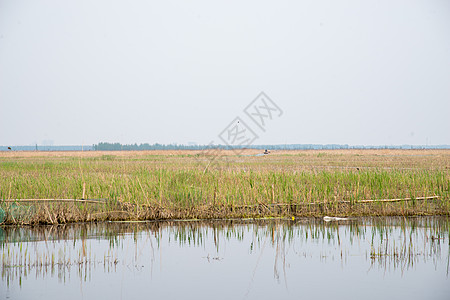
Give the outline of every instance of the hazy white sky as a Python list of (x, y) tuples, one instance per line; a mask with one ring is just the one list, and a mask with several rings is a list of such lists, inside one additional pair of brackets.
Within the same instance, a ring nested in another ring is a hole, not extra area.
[[(103, 141), (129, 143), (178, 143), (219, 141), (217, 136), (237, 115), (253, 128), (259, 137), (255, 144), (314, 143), (383, 144), (450, 144), (450, 0), (306, 1), (210, 1), (132, 1), (90, 0), (84, 1), (0, 0), (0, 145), (26, 145), (51, 140), (57, 145), (91, 144)], [(263, 133), (242, 111), (262, 90), (283, 110), (283, 115), (271, 121)]]

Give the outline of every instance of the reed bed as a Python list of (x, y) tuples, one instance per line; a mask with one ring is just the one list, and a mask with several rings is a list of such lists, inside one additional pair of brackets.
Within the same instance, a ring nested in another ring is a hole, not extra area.
[[(319, 216), (330, 215), (342, 216), (417, 215), (448, 215), (450, 211), (450, 150), (393, 150), (281, 151), (262, 156), (258, 150), (247, 150), (238, 153), (231, 151), (221, 151), (218, 157), (198, 151), (84, 152), (12, 152), (0, 154), (0, 208), (4, 215), (3, 222), (7, 224), (51, 224), (86, 221), (123, 220), (240, 218)], [(382, 201), (396, 198), (397, 202)]]

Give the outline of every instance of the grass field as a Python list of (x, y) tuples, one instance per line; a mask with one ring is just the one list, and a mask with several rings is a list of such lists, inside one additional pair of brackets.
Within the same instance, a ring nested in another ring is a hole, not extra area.
[(261, 151), (249, 149), (242, 152), (228, 151), (135, 151), (102, 152), (98, 151), (76, 152), (0, 152), (0, 201), (4, 222), (16, 224), (59, 223), (82, 221), (164, 219), (205, 218), (234, 218), (312, 216), (415, 215), (450, 214), (450, 150), (344, 150), (274, 151), (267, 155), (261, 155)]

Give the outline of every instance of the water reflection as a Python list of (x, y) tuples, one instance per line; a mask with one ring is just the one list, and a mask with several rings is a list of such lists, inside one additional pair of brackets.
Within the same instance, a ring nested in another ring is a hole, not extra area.
[[(449, 284), (449, 245), (450, 219), (445, 217), (423, 217), (419, 218), (372, 218), (326, 223), (319, 219), (275, 220), (186, 221), (84, 224), (34, 227), (4, 227), (0, 229), (0, 255), (2, 284), (1, 289), (12, 295), (20, 295), (36, 284), (50, 278), (58, 278), (55, 287), (62, 284), (81, 283), (86, 290), (94, 289), (89, 284), (102, 281), (102, 277), (122, 285), (130, 278), (130, 285), (140, 298), (138, 291), (153, 283), (166, 285), (164, 294), (158, 294), (158, 288), (152, 290), (155, 296), (168, 294), (167, 286), (195, 286), (199, 280), (203, 288), (210, 286), (225, 292), (221, 295), (213, 294), (216, 298), (224, 296), (257, 297), (267, 296), (267, 289), (278, 289), (277, 297), (295, 294), (300, 282), (315, 284), (309, 276), (326, 279), (347, 276), (349, 280), (355, 279), (355, 274), (361, 277), (382, 274), (400, 274), (400, 278), (419, 271), (425, 276), (436, 276), (445, 283)], [(444, 293), (449, 292), (449, 288), (437, 286)], [(228, 291), (227, 286), (236, 289), (235, 294)], [(46, 294), (45, 299), (53, 298)], [(267, 278), (268, 273), (272, 279)]]

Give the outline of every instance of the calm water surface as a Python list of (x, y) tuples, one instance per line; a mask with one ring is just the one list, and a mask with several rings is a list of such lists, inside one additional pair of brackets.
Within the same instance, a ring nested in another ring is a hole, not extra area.
[(317, 219), (256, 221), (176, 222), (114, 223), (35, 227), (0, 227), (1, 299), (246, 299), (450, 299), (449, 252), (450, 219), (441, 217), (395, 218), (360, 219), (327, 223)]

